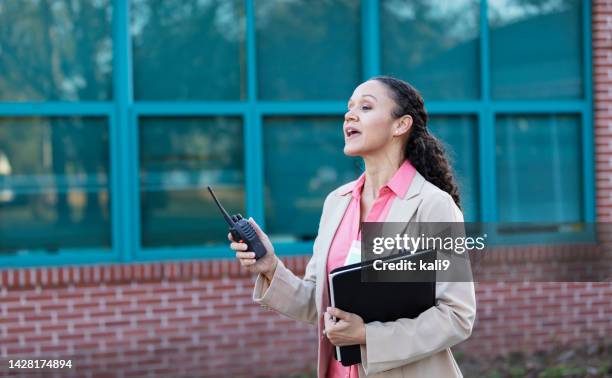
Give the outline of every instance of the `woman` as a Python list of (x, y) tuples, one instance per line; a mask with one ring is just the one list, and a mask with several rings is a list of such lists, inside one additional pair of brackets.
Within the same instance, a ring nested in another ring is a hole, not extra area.
[[(297, 277), (276, 257), (270, 240), (254, 221), (250, 220), (267, 249), (266, 256), (256, 262), (253, 252), (246, 251), (246, 244), (233, 242), (230, 246), (243, 266), (258, 274), (253, 295), (255, 301), (294, 319), (319, 324), (318, 377), (445, 377), (462, 376), (449, 348), (470, 336), (475, 316), (475, 299), (473, 282), (436, 282), (436, 305), (414, 319), (400, 319), (390, 322), (373, 322), (365, 324), (359, 316), (329, 306), (327, 288), (329, 271), (343, 265), (353, 241), (360, 239), (360, 222), (378, 221), (399, 222), (463, 222), (458, 191), (441, 145), (427, 130), (427, 115), (422, 97), (412, 86), (398, 79), (387, 77), (376, 77), (357, 86), (349, 101), (343, 127), (345, 142), (344, 153), (349, 156), (361, 156), (365, 164), (365, 171), (359, 179), (339, 187), (326, 197), (312, 255), (303, 279)], [(332, 356), (333, 346), (361, 345), (361, 364), (343, 367)]]

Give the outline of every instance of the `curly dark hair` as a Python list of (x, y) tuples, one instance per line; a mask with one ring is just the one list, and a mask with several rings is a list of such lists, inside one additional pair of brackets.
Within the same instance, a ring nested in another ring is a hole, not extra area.
[(458, 207), (461, 209), (459, 188), (454, 179), (452, 169), (446, 156), (443, 144), (434, 136), (430, 133), (427, 127), (428, 116), (424, 106), (424, 100), (418, 91), (409, 84), (402, 80), (387, 76), (378, 76), (371, 79), (383, 83), (389, 90), (397, 106), (391, 115), (397, 119), (405, 115), (411, 115), (413, 122), (410, 133), (404, 149), (404, 158), (410, 162), (425, 179), (450, 195)]

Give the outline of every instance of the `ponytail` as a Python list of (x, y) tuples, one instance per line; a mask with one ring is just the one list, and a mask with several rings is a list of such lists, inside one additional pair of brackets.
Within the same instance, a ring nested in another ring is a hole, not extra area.
[(409, 114), (414, 120), (404, 150), (404, 156), (426, 180), (449, 194), (453, 199), (456, 205), (461, 209), (460, 198), (458, 187), (454, 179), (452, 170), (446, 156), (443, 144), (427, 130), (428, 116), (425, 109), (423, 100), (418, 91), (409, 84), (401, 80), (386, 76), (380, 76), (372, 78), (386, 85), (397, 105), (393, 113), (395, 119)]

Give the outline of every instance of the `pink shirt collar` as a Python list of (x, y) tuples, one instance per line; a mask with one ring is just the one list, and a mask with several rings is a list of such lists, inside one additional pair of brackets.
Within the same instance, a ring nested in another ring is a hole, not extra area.
[[(379, 195), (383, 193), (387, 190), (391, 190), (397, 197), (402, 198), (404, 197), (409, 187), (416, 172), (416, 170), (408, 160), (405, 160), (387, 184), (380, 189)], [(352, 193), (353, 198), (360, 198), (363, 186), (365, 182), (365, 171), (354, 183), (354, 185), (348, 185), (339, 193), (342, 195)]]

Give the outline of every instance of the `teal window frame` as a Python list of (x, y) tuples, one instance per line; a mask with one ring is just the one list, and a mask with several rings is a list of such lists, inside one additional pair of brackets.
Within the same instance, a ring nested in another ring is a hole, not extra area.
[[(163, 260), (233, 258), (227, 246), (175, 248), (142, 248), (140, 241), (139, 135), (139, 117), (152, 116), (190, 116), (229, 115), (242, 117), (244, 126), (246, 214), (257, 219), (260, 225), (265, 228), (263, 182), (264, 177), (262, 131), (263, 117), (276, 115), (289, 116), (311, 115), (330, 116), (343, 116), (346, 106), (345, 101), (258, 101), (254, 0), (245, 0), (246, 24), (247, 97), (244, 101), (162, 102), (134, 101), (132, 49), (130, 31), (130, 6), (128, 1), (113, 0), (113, 100), (104, 102), (0, 102), (0, 116), (103, 116), (109, 120), (112, 250), (61, 250), (53, 253), (0, 256), (0, 268), (28, 266), (158, 261)], [(467, 101), (426, 101), (430, 115), (469, 115), (477, 118), (479, 218), (466, 221), (493, 222), (497, 221), (495, 146), (495, 117), (499, 114), (577, 114), (581, 118), (584, 223), (595, 222), (595, 201), (591, 34), (591, 0), (582, 1), (584, 98), (580, 100), (538, 101), (493, 101), (490, 94), (489, 31), (487, 0), (480, 0), (480, 99)], [(361, 0), (362, 80), (380, 74), (379, 0)], [(280, 255), (306, 254), (312, 250), (312, 242), (275, 243), (276, 252)], [(502, 240), (507, 244), (542, 242), (539, 238), (519, 236)], [(545, 243), (557, 243), (567, 241), (562, 235), (554, 236), (546, 239)], [(594, 241), (592, 235), (580, 235)]]

